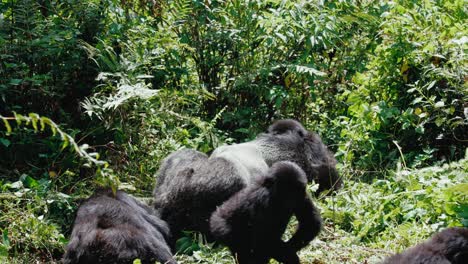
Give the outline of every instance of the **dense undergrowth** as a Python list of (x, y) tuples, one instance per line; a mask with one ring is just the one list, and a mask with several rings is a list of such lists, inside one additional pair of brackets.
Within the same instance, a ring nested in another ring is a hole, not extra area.
[[(318, 133), (335, 153), (346, 185), (336, 196), (317, 198), (327, 225), (319, 238), (300, 253), (305, 263), (374, 263), (391, 252), (400, 250), (424, 239), (443, 227), (468, 224), (468, 163), (466, 155), (468, 144), (467, 27), (467, 8), (464, 1), (328, 1), (230, 0), (118, 1), (114, 0), (58, 1), (2, 0), (0, 7), (0, 262), (53, 262), (59, 259), (66, 243), (77, 205), (99, 185), (120, 188), (138, 196), (150, 196), (160, 160), (176, 148), (189, 147), (208, 152), (221, 144), (250, 140), (276, 118), (296, 118)], [(188, 253), (178, 253), (180, 263), (234, 263), (227, 250), (207, 244), (196, 234), (190, 234), (181, 243)]]

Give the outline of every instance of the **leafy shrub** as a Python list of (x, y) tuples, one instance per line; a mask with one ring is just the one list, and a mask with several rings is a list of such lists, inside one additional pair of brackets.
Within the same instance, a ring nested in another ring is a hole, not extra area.
[[(397, 249), (413, 244), (443, 226), (467, 224), (466, 186), (463, 182), (466, 159), (450, 165), (438, 166), (461, 158), (467, 146), (466, 37), (466, 9), (463, 1), (274, 1), (242, 0), (110, 1), (106, 0), (64, 1), (12, 0), (0, 4), (0, 113), (12, 128), (0, 123), (0, 197), (5, 214), (0, 217), (0, 256), (13, 256), (12, 262), (34, 262), (59, 253), (63, 237), (67, 233), (77, 200), (89, 195), (96, 183), (129, 189), (138, 194), (150, 195), (159, 161), (176, 148), (189, 147), (208, 152), (224, 142), (248, 140), (264, 130), (273, 118), (298, 118), (310, 129), (317, 131), (336, 154), (348, 186), (336, 197), (321, 201), (326, 216), (332, 219), (318, 242), (303, 252), (302, 257), (325, 263), (377, 261), (386, 253), (381, 248)], [(191, 256), (181, 255), (179, 259), (188, 262), (232, 262), (229, 252), (186, 239), (188, 247), (196, 252)], [(109, 163), (100, 164), (93, 153), (98, 153)], [(23, 117), (13, 112), (38, 113)], [(38, 255), (24, 253), (28, 249), (39, 251)], [(23, 225), (16, 219), (22, 219), (34, 228)], [(435, 166), (422, 170), (413, 170), (428, 165)], [(15, 230), (8, 229), (10, 222), (15, 224)], [(25, 121), (17, 125), (12, 119)], [(23, 196), (16, 202), (16, 193)]]
[[(57, 258), (61, 256), (63, 247), (66, 242), (63, 233), (72, 223), (76, 205), (69, 196), (56, 189), (69, 191), (70, 185), (74, 188), (84, 183), (77, 183), (76, 177), (67, 178), (66, 184), (60, 184), (64, 179), (57, 178), (58, 174), (53, 167), (48, 167), (31, 170), (32, 175), (22, 174), (17, 182), (0, 182), (0, 210), (5, 213), (0, 218), (0, 229), (3, 235), (0, 245), (0, 257), (7, 257), (11, 253), (26, 252), (31, 251), (42, 257)], [(48, 118), (32, 113), (27, 116), (20, 115), (15, 113), (13, 117), (4, 117), (0, 115), (1, 126), (5, 129), (5, 133), (0, 133), (3, 137), (3, 147), (10, 147), (4, 142), (13, 142), (13, 145), (18, 143), (10, 140), (11, 135), (27, 135), (27, 132), (44, 132), (49, 129), (52, 135), (57, 137), (57, 141), (43, 141), (56, 145), (57, 151), (56, 159), (60, 158), (60, 153), (68, 148), (72, 151), (75, 160), (79, 160), (76, 156), (81, 157), (84, 162), (77, 162), (82, 165), (97, 167), (97, 176), (96, 180), (106, 185), (115, 187), (117, 183), (110, 172), (106, 167), (107, 163), (98, 159), (97, 153), (89, 153), (87, 145), (78, 145), (72, 136), (66, 133), (56, 124)], [(73, 172), (65, 172), (60, 176), (73, 176)], [(5, 180), (13, 179), (13, 174), (8, 177), (1, 177)], [(68, 169), (65, 165), (61, 169)], [(14, 149), (11, 153), (15, 153)]]
[(464, 86), (467, 67), (463, 66), (463, 48), (466, 44), (459, 29), (466, 17), (462, 2), (458, 1), (451, 4), (433, 1), (420, 2), (397, 1), (389, 4), (388, 11), (381, 14), (378, 35), (379, 40), (374, 50), (374, 55), (370, 54), (366, 68), (356, 73), (352, 80), (356, 88), (345, 92), (341, 98), (348, 102), (347, 117), (342, 117), (341, 137), (349, 144), (340, 146), (340, 151), (357, 167), (378, 169), (390, 165), (400, 156), (397, 149), (401, 146), (407, 166), (420, 166), (438, 160), (455, 160), (461, 158), (467, 146), (465, 138), (466, 132), (466, 118), (463, 113), (465, 108), (464, 103), (468, 98)]
[(399, 236), (405, 237), (407, 244), (402, 241), (398, 246), (410, 246), (415, 236), (425, 238), (442, 227), (466, 225), (466, 215), (468, 194), (465, 182), (468, 176), (468, 155), (465, 159), (441, 166), (429, 167), (418, 170), (402, 170), (390, 175), (384, 179), (375, 180), (372, 184), (363, 183), (351, 181), (346, 188), (353, 192), (346, 191), (341, 193), (336, 197), (324, 199), (326, 205), (324, 213), (325, 218), (333, 219), (335, 226), (353, 234), (360, 240), (367, 243), (392, 240)]
[(37, 1), (27, 0), (15, 0), (1, 5), (2, 20), (0, 30), (0, 61), (0, 114), (9, 115), (12, 111), (21, 112), (33, 112), (50, 117), (59, 122), (66, 122), (70, 124), (79, 124), (79, 101), (88, 95), (93, 84), (94, 77), (97, 73), (95, 68), (88, 60), (84, 51), (78, 44), (80, 40), (92, 42), (101, 28), (102, 13), (97, 1), (67, 1), (63, 3), (55, 1), (45, 3), (41, 6)]

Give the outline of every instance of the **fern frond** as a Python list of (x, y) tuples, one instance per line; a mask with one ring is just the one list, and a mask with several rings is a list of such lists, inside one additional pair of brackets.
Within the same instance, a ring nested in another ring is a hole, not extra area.
[(5, 117), (0, 115), (0, 119), (2, 120), (4, 125), (6, 129), (6, 134), (10, 135), (13, 131), (9, 121), (16, 121), (18, 127), (32, 127), (35, 132), (44, 131), (47, 126), (50, 130), (53, 136), (58, 134), (62, 141), (62, 149), (70, 148), (88, 163), (95, 165), (99, 167), (107, 167), (108, 163), (104, 161), (98, 159), (99, 154), (95, 152), (87, 152), (88, 147), (86, 144), (79, 146), (76, 142), (72, 136), (62, 130), (57, 124), (47, 117), (43, 117), (35, 113), (31, 113), (27, 116), (15, 113), (13, 117)]

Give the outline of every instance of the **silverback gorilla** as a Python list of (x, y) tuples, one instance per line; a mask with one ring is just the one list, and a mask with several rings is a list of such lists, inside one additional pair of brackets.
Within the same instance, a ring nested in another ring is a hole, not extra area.
[[(336, 160), (317, 135), (308, 131), (298, 122), (294, 120), (281, 120), (272, 124), (265, 133), (258, 135), (256, 139), (249, 142), (220, 147), (214, 150), (210, 157), (195, 150), (185, 149), (174, 152), (163, 161), (157, 175), (157, 183), (154, 191), (155, 207), (160, 213), (162, 219), (168, 223), (175, 238), (179, 237), (182, 230), (188, 230), (199, 231), (211, 238), (209, 218), (217, 207), (241, 190), (257, 182), (259, 177), (263, 177), (274, 163), (280, 161), (290, 161), (295, 163), (304, 171), (308, 181), (316, 180), (320, 185), (319, 191), (330, 189), (338, 189), (342, 184), (335, 167)], [(318, 226), (311, 229), (319, 229)]]
[(70, 240), (63, 258), (63, 263), (67, 264), (78, 263), (133, 263), (134, 259), (139, 258), (142, 263), (153, 263), (157, 261), (164, 263), (176, 264), (167, 242), (170, 234), (168, 225), (154, 214), (154, 210), (121, 191), (117, 191), (115, 196), (111, 190), (107, 189), (97, 192), (79, 207)]
[[(296, 252), (305, 246), (319, 233), (321, 226), (321, 219), (319, 213), (306, 193), (307, 180), (303, 171), (295, 163), (284, 161), (275, 163), (266, 174), (251, 185), (242, 190), (223, 203), (211, 216), (210, 225), (212, 234), (216, 240), (222, 242), (228, 246), (239, 263), (266, 264), (272, 257), (280, 262), (290, 264), (299, 264), (300, 262)], [(283, 242), (281, 238), (293, 213), (295, 214), (300, 224), (298, 230), (288, 242)]]
[(403, 263), (408, 264), (464, 264), (468, 263), (468, 228), (457, 227), (459, 228), (448, 228), (436, 234), (430, 239), (403, 252), (404, 253), (397, 254), (386, 259), (382, 264), (399, 264)]

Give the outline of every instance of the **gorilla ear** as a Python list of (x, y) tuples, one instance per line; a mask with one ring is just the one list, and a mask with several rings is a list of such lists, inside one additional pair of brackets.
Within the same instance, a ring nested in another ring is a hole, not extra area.
[(304, 139), (309, 142), (314, 142), (318, 141), (317, 138), (318, 137), (315, 133), (311, 132), (308, 132), (305, 136), (304, 134)]
[(303, 131), (302, 130), (298, 130), (297, 132), (300, 137), (303, 138), (305, 137), (305, 135)]
[(270, 176), (269, 177), (265, 177), (263, 181), (262, 185), (267, 188), (272, 188), (274, 186), (275, 182), (275, 178)]

